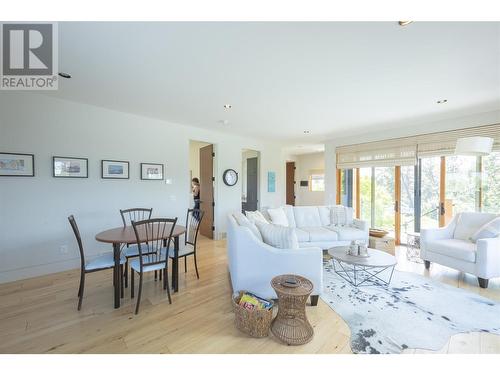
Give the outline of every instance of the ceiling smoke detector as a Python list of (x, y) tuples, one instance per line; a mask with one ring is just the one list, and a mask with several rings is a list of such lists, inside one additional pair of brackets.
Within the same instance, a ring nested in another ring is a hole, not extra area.
[(439, 104), (442, 104), (447, 103), (447, 99), (441, 99), (443, 100), (439, 100), (435, 103)]

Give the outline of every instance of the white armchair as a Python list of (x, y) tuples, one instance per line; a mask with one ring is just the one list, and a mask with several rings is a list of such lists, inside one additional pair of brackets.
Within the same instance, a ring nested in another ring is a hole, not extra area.
[(252, 292), (264, 298), (278, 298), (270, 284), (272, 278), (282, 274), (297, 274), (307, 278), (313, 283), (313, 291), (311, 295), (311, 304), (315, 306), (322, 291), (323, 254), (321, 249), (312, 247), (304, 249), (278, 249), (263, 243), (246, 227), (238, 225), (232, 214), (228, 214), (227, 246), (230, 274), (233, 292), (244, 290)]
[(487, 289), (489, 278), (500, 277), (500, 237), (483, 239), (479, 239), (476, 243), (472, 242), (470, 238), (479, 228), (496, 217), (497, 215), (485, 213), (471, 213), (470, 212), (457, 214), (446, 227), (437, 229), (422, 229), (421, 234), (421, 258), (425, 261), (425, 266), (428, 270), (432, 261), (434, 262), (472, 274), (478, 277), (479, 286)]

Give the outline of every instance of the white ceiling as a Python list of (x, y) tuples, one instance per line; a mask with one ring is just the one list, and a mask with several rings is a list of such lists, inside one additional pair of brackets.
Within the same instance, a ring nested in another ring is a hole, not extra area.
[[(217, 129), (249, 136), (279, 139), (294, 145), (304, 145), (318, 150), (318, 142), (354, 131), (386, 129), (423, 118), (430, 121), (446, 117), (492, 111), (500, 108), (500, 23), (415, 22), (403, 28), (395, 22), (269, 23), (86, 23), (59, 23), (60, 54), (60, 70), (72, 74), (72, 80), (61, 80), (59, 91), (49, 94), (66, 99), (199, 127)], [(435, 104), (438, 99), (448, 99), (448, 104)], [(229, 111), (222, 108), (227, 102), (233, 106)], [(221, 120), (230, 121), (226, 126)]]

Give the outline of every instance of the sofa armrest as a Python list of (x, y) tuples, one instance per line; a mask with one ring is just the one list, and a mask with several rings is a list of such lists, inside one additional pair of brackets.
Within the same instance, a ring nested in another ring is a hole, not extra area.
[(455, 216), (452, 220), (447, 226), (440, 228), (430, 228), (422, 229), (420, 233), (420, 242), (421, 250), (424, 254), (427, 249), (427, 243), (434, 240), (449, 239), (453, 238), (454, 231), (455, 231), (457, 216)]
[(476, 269), (477, 276), (487, 279), (500, 276), (500, 236), (495, 238), (480, 239), (476, 241), (477, 247)]
[(354, 218), (353, 221), (353, 226), (365, 232), (369, 233), (369, 225), (367, 221), (362, 220)]

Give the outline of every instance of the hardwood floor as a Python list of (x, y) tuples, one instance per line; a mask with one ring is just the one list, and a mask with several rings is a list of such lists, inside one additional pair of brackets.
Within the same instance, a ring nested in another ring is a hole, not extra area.
[[(111, 272), (102, 272), (88, 275), (82, 310), (77, 312), (78, 270), (70, 271), (0, 285), (0, 353), (351, 353), (349, 344), (350, 330), (343, 320), (320, 299), (317, 307), (307, 306), (307, 314), (315, 330), (315, 337), (309, 344), (293, 347), (282, 345), (272, 337), (261, 339), (248, 338), (234, 327), (233, 316), (230, 298), (231, 292), (226, 258), (225, 241), (213, 241), (203, 238), (199, 244), (199, 260), (200, 280), (196, 279), (192, 258), (188, 262), (188, 273), (184, 275), (181, 263), (179, 292), (172, 295), (173, 303), (169, 304), (160, 282), (155, 282), (150, 276), (144, 284), (140, 315), (134, 315), (135, 300), (130, 300), (130, 289), (126, 289), (121, 309), (114, 310), (112, 300)], [(429, 272), (424, 270), (424, 265), (409, 263), (401, 255), (398, 269), (416, 272), (458, 287), (467, 289), (496, 300), (500, 300), (500, 279), (490, 281), (490, 289), (480, 290), (474, 277), (434, 264)], [(482, 333), (453, 336), (440, 353), (500, 353), (500, 336)], [(409, 349), (406, 353), (424, 353), (420, 350)]]

